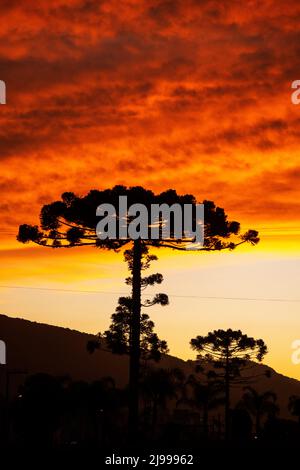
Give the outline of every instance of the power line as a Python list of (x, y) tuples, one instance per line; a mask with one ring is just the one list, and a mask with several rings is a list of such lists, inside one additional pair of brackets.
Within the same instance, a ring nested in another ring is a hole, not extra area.
[[(169, 297), (180, 298), (190, 298), (208, 300), (222, 300), (245, 301), (251, 301), (274, 302), (291, 302), (296, 303), (300, 302), (300, 299), (274, 298), (262, 298), (240, 297), (211, 296), (188, 295), (172, 294), (168, 294)], [(103, 294), (110, 295), (108, 294), (119, 295), (128, 295), (128, 292), (103, 291), (64, 289), (51, 288), (41, 287), (20, 286), (10, 285), (0, 285), (0, 288), (17, 289), (31, 290), (48, 291), (62, 292), (69, 293), (76, 293), (99, 294)], [(148, 294), (142, 294), (144, 296)]]
[(123, 295), (127, 295), (129, 294), (125, 292), (105, 291), (81, 290), (67, 289), (48, 288), (44, 287), (35, 287), (25, 286), (5, 285), (0, 285), (0, 288), (17, 289), (31, 290), (48, 291), (64, 292), (69, 293), (79, 293), (100, 294), (108, 294)]

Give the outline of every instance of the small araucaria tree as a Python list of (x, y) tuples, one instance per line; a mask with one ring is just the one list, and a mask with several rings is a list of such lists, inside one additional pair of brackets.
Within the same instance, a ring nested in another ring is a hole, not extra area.
[(261, 362), (267, 351), (267, 347), (262, 339), (257, 340), (244, 334), (239, 330), (234, 331), (231, 329), (226, 330), (217, 330), (209, 332), (207, 336), (198, 336), (190, 341), (191, 347), (199, 353), (198, 357), (199, 367), (205, 368), (212, 365), (214, 370), (210, 370), (210, 376), (218, 381), (222, 381), (224, 385), (225, 397), (225, 438), (228, 439), (230, 434), (230, 386), (237, 384), (239, 385), (252, 383), (258, 375), (248, 374), (247, 370), (255, 365), (254, 361)]
[[(119, 210), (119, 196), (126, 196), (129, 207), (135, 204), (143, 204), (150, 214), (152, 204), (161, 206), (166, 205), (172, 209), (174, 203), (182, 208), (186, 204), (196, 205), (196, 198), (192, 195), (178, 195), (175, 190), (168, 190), (159, 194), (154, 193), (141, 187), (132, 187), (116, 186), (102, 191), (92, 190), (85, 197), (78, 196), (71, 192), (64, 193), (60, 200), (44, 206), (41, 211), (40, 218), (41, 222), (40, 227), (24, 224), (20, 226), (17, 239), (23, 243), (31, 241), (42, 246), (54, 248), (69, 248), (81, 246), (91, 246), (101, 249), (118, 250), (130, 244), (132, 251), (132, 316), (131, 320), (132, 336), (130, 355), (130, 390), (129, 423), (131, 434), (135, 434), (137, 430), (139, 397), (138, 386), (140, 355), (141, 289), (142, 254), (145, 247), (169, 248), (184, 251), (191, 243), (191, 238), (183, 236), (179, 238), (174, 236), (174, 231), (170, 231), (170, 237), (153, 240), (150, 235), (151, 219), (148, 226), (148, 237), (138, 237), (133, 240), (129, 233), (120, 235), (117, 230), (114, 238), (100, 239), (97, 234), (96, 229), (99, 219), (96, 212), (98, 207), (103, 204), (110, 204), (117, 210), (112, 218), (124, 226), (124, 212)], [(212, 201), (203, 201), (204, 205), (204, 245), (199, 247), (199, 251), (217, 251), (227, 249), (232, 250), (237, 246), (248, 242), (254, 245), (259, 242), (258, 233), (252, 229), (240, 235), (240, 223), (228, 220), (223, 208), (216, 207)], [(163, 222), (162, 217), (159, 223), (160, 228)]]

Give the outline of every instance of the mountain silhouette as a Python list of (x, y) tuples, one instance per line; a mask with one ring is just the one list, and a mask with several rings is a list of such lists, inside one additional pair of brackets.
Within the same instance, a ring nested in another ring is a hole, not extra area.
[[(97, 351), (93, 354), (87, 353), (87, 344), (89, 340), (94, 339), (93, 335), (66, 328), (0, 315), (0, 339), (5, 341), (7, 349), (7, 365), (0, 365), (0, 394), (8, 393), (9, 397), (13, 398), (17, 393), (18, 387), (24, 380), (26, 376), (42, 372), (59, 377), (67, 376), (75, 380), (82, 380), (90, 382), (108, 376), (113, 378), (117, 386), (124, 387), (128, 382), (128, 357), (117, 355), (101, 350)], [(288, 410), (289, 396), (294, 395), (300, 395), (300, 381), (290, 378), (278, 373), (266, 365), (257, 364), (253, 368), (253, 374), (261, 376), (255, 383), (255, 387), (259, 393), (270, 389), (277, 394), (281, 418), (293, 419)], [(170, 369), (179, 368), (187, 375), (194, 373), (195, 367), (194, 360), (186, 361), (170, 355), (164, 355), (158, 366)], [(243, 387), (233, 389), (232, 396), (233, 404), (237, 403), (243, 392)], [(5, 376), (9, 372), (9, 389), (6, 390), (7, 384)], [(265, 371), (271, 372), (271, 378), (264, 377)]]

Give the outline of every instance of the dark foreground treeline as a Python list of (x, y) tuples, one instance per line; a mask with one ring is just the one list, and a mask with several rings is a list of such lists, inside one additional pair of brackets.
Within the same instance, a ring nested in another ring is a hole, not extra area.
[[(1, 396), (0, 419), (1, 447), (10, 447), (29, 448), (33, 447), (68, 448), (82, 448), (91, 447), (99, 449), (112, 448), (125, 448), (129, 443), (127, 431), (128, 427), (128, 390), (116, 388), (113, 378), (106, 377), (92, 383), (75, 382), (66, 377), (57, 378), (43, 373), (27, 377), (14, 399)], [(177, 369), (170, 370), (157, 368), (149, 368), (144, 371), (140, 386), (141, 395), (140, 402), (139, 434), (134, 441), (136, 446), (180, 449), (222, 445), (225, 439), (224, 424), (224, 397), (221, 387), (201, 381), (196, 375), (186, 377), (182, 371)], [(260, 394), (253, 387), (246, 387), (239, 402), (230, 411), (230, 443), (246, 444), (267, 443), (294, 444), (300, 443), (300, 421), (280, 419), (275, 394), (269, 391)], [(291, 414), (300, 417), (300, 397), (291, 397), (289, 407)]]

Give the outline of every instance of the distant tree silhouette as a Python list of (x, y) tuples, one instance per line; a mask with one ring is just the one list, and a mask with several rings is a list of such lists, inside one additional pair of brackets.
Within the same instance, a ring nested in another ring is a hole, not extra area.
[(264, 415), (274, 415), (279, 412), (279, 408), (276, 403), (277, 397), (274, 392), (268, 391), (261, 393), (257, 391), (252, 387), (245, 387), (244, 389), (245, 391), (239, 404), (238, 403), (238, 407), (246, 408), (255, 419), (255, 432), (257, 437), (259, 437), (261, 433), (261, 420)]
[(244, 408), (235, 407), (231, 412), (231, 425), (232, 429), (231, 432), (232, 438), (236, 441), (246, 441), (251, 439), (252, 425), (252, 420), (248, 411)]
[[(133, 301), (132, 297), (120, 297), (118, 305), (114, 314), (112, 315), (110, 328), (103, 333), (98, 333), (95, 339), (89, 341), (87, 347), (89, 352), (93, 352), (96, 349), (107, 349), (116, 354), (130, 354), (132, 338), (132, 326), (131, 321), (132, 317)], [(168, 350), (167, 342), (159, 339), (157, 335), (153, 330), (155, 325), (147, 314), (141, 312), (140, 319), (140, 355), (145, 361), (150, 360), (159, 361), (162, 354), (166, 354)], [(163, 306), (168, 305), (169, 302), (167, 294), (160, 293), (155, 295), (152, 299), (147, 299), (140, 305), (145, 308), (153, 306), (158, 304)], [(163, 280), (163, 276), (158, 273), (140, 278), (143, 291), (149, 285), (161, 284)], [(151, 261), (157, 260), (157, 257), (148, 253), (148, 248), (144, 247), (142, 255), (141, 266), (142, 271), (149, 268)], [(133, 263), (133, 250), (126, 250), (125, 255), (130, 271)], [(128, 277), (125, 282), (129, 285), (132, 285), (132, 277)]]
[[(184, 204), (196, 205), (196, 198), (191, 195), (178, 195), (175, 190), (170, 189), (157, 195), (150, 191), (138, 186), (129, 188), (122, 186), (115, 186), (114, 188), (101, 191), (92, 189), (85, 197), (80, 197), (71, 192), (66, 192), (62, 195), (61, 200), (43, 206), (40, 217), (41, 221), (40, 227), (24, 224), (19, 227), (18, 241), (25, 243), (31, 241), (39, 245), (55, 248), (68, 248), (80, 246), (91, 246), (99, 248), (117, 250), (131, 243), (133, 252), (131, 272), (132, 272), (132, 338), (130, 356), (130, 372), (129, 376), (130, 390), (129, 423), (132, 436), (137, 432), (139, 395), (138, 389), (140, 354), (140, 321), (141, 299), (141, 264), (142, 254), (145, 246), (162, 247), (183, 250), (192, 242), (190, 238), (175, 239), (174, 231), (170, 231), (170, 239), (146, 240), (140, 238), (133, 241), (129, 236), (120, 238), (116, 235), (116, 239), (99, 240), (95, 229), (100, 218), (96, 216), (96, 210), (99, 205), (105, 203), (112, 204), (116, 209), (117, 220), (124, 224), (121, 215), (119, 221), (119, 196), (128, 196), (128, 207), (135, 203), (143, 203), (150, 210), (152, 204), (179, 204), (182, 208)], [(198, 251), (216, 251), (226, 249), (232, 249), (241, 244), (248, 242), (252, 244), (257, 244), (259, 240), (257, 231), (250, 230), (243, 234), (239, 235), (240, 223), (228, 220), (223, 208), (216, 207), (212, 201), (204, 201), (204, 244)], [(164, 221), (160, 220), (158, 226), (162, 227)]]
[(96, 441), (100, 432), (100, 441), (102, 446), (109, 445), (110, 441), (113, 442), (116, 436), (117, 426), (116, 427), (117, 413), (122, 405), (126, 404), (124, 391), (117, 388), (114, 380), (110, 377), (103, 377), (103, 378), (94, 382), (89, 385), (88, 398), (88, 406), (94, 428), (94, 433)]
[(182, 387), (184, 379), (184, 374), (179, 368), (171, 369), (167, 369), (152, 367), (148, 367), (144, 372), (141, 383), (142, 392), (145, 398), (150, 402), (152, 420), (152, 430), (155, 435), (159, 409), (165, 409), (167, 404), (167, 400), (176, 397), (179, 390)]
[(27, 378), (24, 384), (20, 389), (19, 396), (16, 405), (16, 422), (17, 428), (23, 439), (27, 445), (36, 447), (41, 446), (53, 446), (53, 433), (58, 428), (63, 409), (64, 402), (63, 393), (63, 381), (44, 373), (38, 373)]
[(230, 386), (238, 381), (239, 384), (253, 381), (253, 375), (240, 375), (244, 371), (253, 365), (250, 361), (258, 360), (260, 363), (267, 352), (267, 347), (262, 339), (257, 340), (244, 334), (239, 330), (227, 329), (229, 330), (216, 330), (209, 332), (207, 336), (198, 336), (190, 341), (191, 347), (200, 353), (198, 357), (200, 368), (205, 363), (211, 363), (215, 370), (210, 370), (210, 376), (217, 379), (218, 381), (223, 380), (225, 391), (225, 436), (228, 440), (230, 431)]
[(298, 422), (300, 426), (300, 396), (293, 395), (289, 397), (288, 408), (292, 415), (298, 418)]
[(224, 403), (223, 390), (223, 383), (212, 379), (207, 375), (201, 379), (192, 374), (188, 378), (183, 389), (183, 395), (177, 404), (185, 403), (195, 408), (202, 410), (203, 416), (203, 428), (205, 437), (208, 437), (208, 425), (209, 411)]
[(76, 381), (70, 381), (65, 391), (66, 396), (65, 415), (65, 421), (64, 440), (66, 445), (80, 445), (80, 443), (85, 443), (88, 439), (87, 435), (88, 423), (90, 418), (89, 413), (89, 384), (81, 379)]

